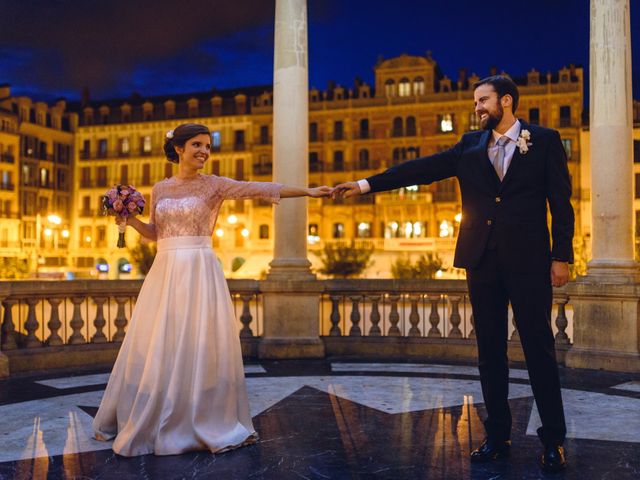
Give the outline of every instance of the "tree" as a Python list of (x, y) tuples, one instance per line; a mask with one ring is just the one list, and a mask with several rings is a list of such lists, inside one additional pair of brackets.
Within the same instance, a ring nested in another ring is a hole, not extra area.
[(29, 271), (27, 259), (20, 259), (13, 257), (0, 257), (0, 278), (7, 279), (22, 279), (27, 277)]
[(157, 250), (156, 243), (144, 243), (140, 242), (134, 247), (129, 249), (130, 255), (138, 270), (142, 275), (146, 275), (152, 266)]
[(374, 250), (373, 244), (362, 244), (357, 247), (353, 240), (348, 244), (340, 242), (329, 244), (325, 244), (322, 250), (318, 255), (322, 261), (323, 267), (319, 271), (320, 273), (335, 277), (345, 278), (358, 276), (365, 270), (373, 264), (370, 260)]
[(392, 276), (397, 279), (430, 279), (434, 278), (436, 274), (442, 267), (443, 263), (441, 258), (436, 254), (430, 252), (420, 256), (414, 265), (412, 264), (410, 256), (400, 257), (392, 264)]
[(589, 251), (587, 239), (585, 236), (576, 236), (573, 241), (574, 259), (574, 263), (570, 265), (570, 279), (575, 280), (577, 276), (584, 276), (587, 272), (587, 263), (589, 259)]

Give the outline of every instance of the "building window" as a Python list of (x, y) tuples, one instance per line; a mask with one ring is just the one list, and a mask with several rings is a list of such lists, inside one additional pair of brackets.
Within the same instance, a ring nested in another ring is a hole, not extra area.
[(80, 239), (81, 247), (89, 248), (92, 246), (92, 242), (93, 240), (92, 235), (91, 226), (84, 226), (80, 228)]
[(636, 237), (640, 237), (640, 211), (635, 211), (635, 235)]
[(385, 96), (388, 97), (394, 97), (395, 95), (395, 82), (390, 79), (385, 82)]
[(536, 125), (540, 125), (540, 112), (539, 108), (530, 108), (529, 111), (529, 123)]
[(219, 151), (221, 147), (221, 132), (219, 131), (214, 131), (211, 133), (212, 141), (212, 150)]
[(151, 171), (150, 164), (146, 163), (141, 166), (143, 167), (142, 174), (142, 185), (147, 186), (151, 184)]
[(244, 130), (238, 130), (234, 131), (234, 149), (237, 150), (244, 150), (245, 144), (245, 134)]
[(399, 137), (404, 135), (403, 120), (401, 117), (396, 117), (393, 119), (392, 130), (392, 136), (395, 137)]
[(64, 191), (68, 190), (67, 179), (66, 171), (60, 168), (56, 170), (57, 180), (56, 178), (57, 185), (57, 189)]
[(100, 166), (96, 168), (97, 178), (97, 186), (102, 187), (106, 187), (108, 182), (107, 179), (107, 167), (105, 166)]
[(40, 187), (49, 188), (49, 170), (45, 168), (41, 168), (40, 171)]
[(151, 136), (147, 135), (142, 138), (142, 153), (147, 154), (151, 153), (152, 149)]
[(213, 160), (211, 163), (212, 166), (211, 169), (212, 174), (218, 176), (220, 175), (220, 161), (218, 160)]
[(307, 240), (310, 245), (313, 245), (319, 242), (320, 240), (318, 224), (313, 223), (308, 225), (308, 233)]
[(413, 91), (414, 95), (423, 95), (425, 91), (425, 86), (424, 79), (421, 77), (416, 77), (414, 80), (413, 87)]
[(360, 127), (359, 138), (364, 139), (370, 138), (369, 137), (369, 120), (367, 119), (361, 119), (360, 122)]
[(97, 229), (97, 237), (96, 242), (98, 247), (102, 247), (106, 246), (106, 227), (104, 226), (98, 226)]
[(334, 152), (333, 157), (333, 170), (336, 171), (344, 171), (344, 156), (343, 152), (338, 150)]
[(128, 165), (121, 165), (120, 170), (120, 182), (123, 184), (128, 184), (129, 180), (128, 175)]
[(442, 221), (439, 225), (439, 237), (442, 238), (453, 237), (454, 232), (453, 223), (447, 220), (442, 220)]
[(91, 186), (91, 171), (90, 167), (82, 167), (81, 170), (81, 177), (80, 186), (86, 188), (92, 187)]
[(404, 78), (402, 79), (401, 79), (398, 85), (398, 94), (400, 97), (404, 97), (412, 95), (411, 94), (411, 85), (409, 80), (410, 79)]
[(269, 144), (269, 126), (265, 125), (260, 127), (260, 144), (264, 145)]
[(472, 131), (476, 131), (480, 129), (480, 120), (479, 116), (472, 112), (469, 116), (469, 130)]
[(634, 140), (633, 143), (633, 159), (634, 163), (640, 163), (640, 140)]
[(356, 234), (357, 238), (371, 238), (372, 234), (371, 229), (371, 223), (369, 222), (359, 222), (357, 225), (357, 232)]
[(416, 122), (415, 117), (411, 116), (408, 116), (406, 120), (406, 135), (409, 136), (416, 136), (417, 132), (416, 127)]
[(370, 168), (369, 165), (369, 152), (367, 149), (363, 149), (359, 151), (359, 157), (358, 155), (359, 162), (358, 166), (360, 170), (365, 170)]
[(333, 238), (335, 239), (339, 239), (344, 238), (345, 235), (344, 226), (342, 223), (334, 223), (333, 226)]
[(453, 114), (444, 114), (438, 116), (438, 124), (440, 132), (445, 133), (451, 132), (454, 130), (453, 125)]
[(635, 176), (635, 197), (636, 199), (640, 199), (640, 173), (636, 173)]
[(567, 127), (571, 126), (571, 107), (569, 106), (561, 106), (560, 109), (560, 127)]
[(83, 144), (82, 157), (84, 159), (86, 159), (90, 157), (91, 151), (91, 147), (90, 140), (84, 140)]
[(262, 239), (269, 239), (269, 225), (265, 224), (261, 224), (259, 227), (259, 238)]
[(169, 178), (173, 176), (173, 165), (175, 165), (171, 162), (166, 162), (164, 165), (164, 174), (165, 178)]
[(120, 154), (124, 156), (130, 153), (130, 144), (128, 136), (120, 139)]
[(322, 170), (318, 152), (309, 152), (309, 168), (310, 172), (319, 172)]
[(334, 124), (334, 140), (342, 140), (344, 139), (344, 135), (343, 122), (341, 121), (335, 121)]
[(311, 122), (309, 125), (309, 141), (313, 142), (318, 141), (318, 126), (316, 122)]
[(562, 143), (568, 160), (572, 159), (572, 143), (571, 139), (562, 139)]
[(98, 142), (98, 158), (106, 158), (107, 156), (107, 140), (105, 139), (99, 139)]

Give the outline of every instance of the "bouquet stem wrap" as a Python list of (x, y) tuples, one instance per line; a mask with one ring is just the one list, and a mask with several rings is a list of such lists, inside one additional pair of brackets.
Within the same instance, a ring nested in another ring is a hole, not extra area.
[(128, 218), (142, 213), (145, 205), (144, 197), (131, 185), (116, 185), (108, 191), (102, 197), (102, 207), (105, 215), (110, 215), (119, 217), (122, 221), (118, 223), (118, 234), (117, 248), (125, 248), (125, 232)]
[(118, 232), (119, 234), (117, 243), (117, 247), (119, 248), (123, 248), (126, 246), (125, 241), (126, 220), (127, 219), (122, 223), (118, 225)]

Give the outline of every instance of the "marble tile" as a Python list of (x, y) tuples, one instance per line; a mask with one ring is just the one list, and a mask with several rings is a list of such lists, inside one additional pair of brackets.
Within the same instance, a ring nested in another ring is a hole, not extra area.
[[(34, 382), (39, 384), (62, 390), (95, 385), (103, 385), (107, 384), (110, 373), (104, 373), (102, 374), (85, 375), (42, 380)], [(260, 365), (251, 364), (244, 366), (245, 374), (253, 374), (266, 373), (266, 370)]]
[(612, 388), (629, 391), (634, 392), (640, 392), (640, 381), (629, 381), (631, 382), (627, 382), (617, 385), (613, 386)]
[[(574, 438), (624, 442), (640, 442), (640, 399), (611, 395), (600, 393), (567, 389), (563, 389), (562, 393), (567, 425), (567, 438)], [(541, 424), (539, 414), (534, 404), (526, 434), (536, 435), (536, 430)]]
[[(440, 374), (460, 375), (479, 376), (477, 367), (473, 366), (444, 365), (432, 364), (388, 363), (332, 363), (331, 366), (333, 372), (382, 372), (407, 373), (417, 373)], [(510, 378), (528, 380), (529, 376), (527, 370), (517, 369), (510, 369), (509, 374)]]

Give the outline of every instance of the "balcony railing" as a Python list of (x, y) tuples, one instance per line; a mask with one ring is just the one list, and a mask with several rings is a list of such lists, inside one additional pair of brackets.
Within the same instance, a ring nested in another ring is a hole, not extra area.
[(4, 162), (5, 163), (11, 163), (11, 164), (15, 162), (15, 158), (14, 155), (6, 153), (2, 153), (4, 154), (0, 155), (0, 161)]
[(271, 175), (273, 171), (273, 167), (271, 163), (267, 163), (269, 164), (257, 164), (253, 165), (253, 174), (256, 175)]
[[(326, 280), (318, 282), (318, 335), (324, 343), (327, 355), (336, 356), (364, 355), (378, 357), (436, 357), (440, 360), (471, 360), (475, 358), (474, 324), (465, 280)], [(9, 357), (12, 373), (45, 368), (85, 367), (111, 364), (124, 337), (142, 282), (138, 280), (89, 280), (57, 282), (37, 281), (20, 281), (4, 282), (0, 289), (3, 311), (0, 342), (0, 350)], [(251, 280), (229, 280), (228, 284), (234, 304), (244, 356), (255, 356), (263, 333), (263, 323), (272, 320), (264, 317), (262, 282)], [(573, 313), (566, 290), (557, 290), (554, 297), (553, 322), (558, 355), (561, 362), (570, 345), (573, 332)], [(519, 338), (510, 311), (509, 337), (515, 349)], [(522, 359), (521, 352), (514, 358)], [(273, 284), (268, 291), (273, 294)]]
[(12, 191), (15, 190), (15, 185), (12, 183), (0, 183), (0, 190), (8, 191)]

